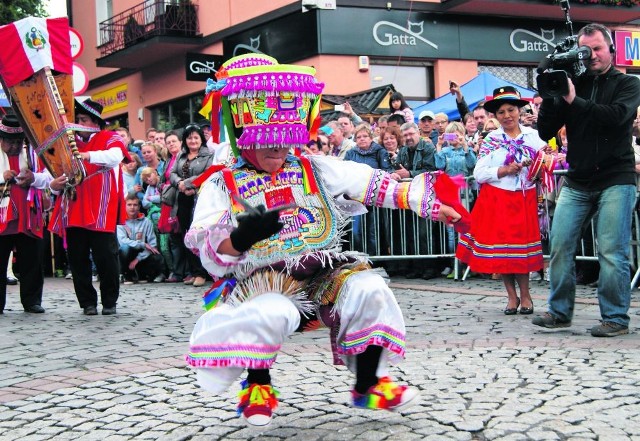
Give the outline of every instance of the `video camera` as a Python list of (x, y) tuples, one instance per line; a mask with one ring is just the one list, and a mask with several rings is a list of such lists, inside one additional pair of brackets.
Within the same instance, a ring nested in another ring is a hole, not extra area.
[(566, 38), (555, 47), (553, 52), (545, 57), (539, 64), (537, 70), (539, 74), (537, 78), (537, 88), (539, 93), (542, 98), (553, 98), (567, 95), (569, 91), (568, 86), (568, 77), (576, 78), (580, 76), (586, 72), (585, 62), (589, 60), (592, 54), (591, 49), (587, 46), (578, 46), (578, 37), (573, 34), (573, 29), (569, 14), (570, 5), (568, 0), (561, 0), (560, 5), (564, 12), (566, 23), (570, 36)]

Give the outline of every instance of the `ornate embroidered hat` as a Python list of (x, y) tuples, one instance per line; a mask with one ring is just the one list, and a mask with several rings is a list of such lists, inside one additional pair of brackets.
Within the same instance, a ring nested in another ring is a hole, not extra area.
[(521, 108), (530, 102), (522, 99), (518, 90), (511, 86), (504, 86), (494, 89), (493, 94), (493, 99), (485, 102), (483, 107), (491, 113), (496, 113), (500, 106), (506, 103), (511, 103)]
[(237, 149), (275, 148), (273, 147), (301, 149), (309, 140), (311, 134), (314, 139), (317, 127), (320, 97), (324, 84), (316, 81), (314, 68), (306, 66), (279, 64), (274, 58), (261, 54), (250, 53), (234, 57), (222, 65), (215, 77), (219, 80), (207, 88), (213, 93), (212, 122), (213, 130), (217, 119), (216, 110), (216, 92), (220, 94), (218, 101), (224, 112), (223, 120), (229, 132), (234, 132), (231, 140), (232, 148), (237, 142)]
[(0, 138), (11, 139), (24, 139), (25, 135), (23, 130), (19, 123), (18, 119), (13, 115), (5, 115), (0, 123)]

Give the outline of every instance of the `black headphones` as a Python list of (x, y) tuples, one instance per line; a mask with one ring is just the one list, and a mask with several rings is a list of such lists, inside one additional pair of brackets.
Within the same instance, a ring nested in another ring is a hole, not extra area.
[(608, 39), (611, 43), (609, 46), (609, 52), (613, 54), (614, 52), (615, 54), (615, 46), (613, 43), (614, 40), (613, 39), (611, 34), (609, 30), (605, 28), (606, 35)]

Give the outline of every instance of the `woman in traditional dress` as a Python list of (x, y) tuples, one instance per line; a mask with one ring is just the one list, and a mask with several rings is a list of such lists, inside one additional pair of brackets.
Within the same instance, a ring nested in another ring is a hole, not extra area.
[[(504, 314), (515, 315), (520, 307), (520, 314), (532, 314), (534, 309), (529, 290), (529, 272), (542, 269), (543, 258), (537, 212), (537, 197), (535, 185), (528, 177), (528, 167), (536, 157), (539, 150), (547, 146), (535, 130), (519, 123), (520, 108), (527, 104), (514, 87), (506, 86), (494, 90), (493, 99), (485, 103), (485, 109), (495, 114), (501, 126), (487, 135), (482, 143), (474, 173), (475, 180), (481, 185), (478, 198), (472, 211), (472, 226), (470, 232), (461, 236), (456, 253), (457, 257), (469, 265), (472, 271), (484, 273), (500, 273), (508, 294), (508, 302)], [(517, 293), (516, 281), (520, 289), (520, 298)]]

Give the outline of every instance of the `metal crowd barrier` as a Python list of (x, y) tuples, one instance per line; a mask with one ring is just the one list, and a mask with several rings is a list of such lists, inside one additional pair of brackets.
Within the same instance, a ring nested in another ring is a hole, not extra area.
[[(443, 223), (421, 218), (412, 211), (370, 207), (371, 223), (362, 222), (361, 232), (356, 238), (351, 229), (347, 233), (347, 245), (350, 249), (368, 253), (371, 261), (393, 261), (448, 258), (453, 259), (453, 271), (455, 280), (465, 280), (469, 269), (460, 277), (461, 262), (455, 259), (455, 248), (458, 238), (456, 234), (453, 251), (447, 247), (447, 226)], [(632, 239), (630, 249), (630, 262), (635, 273), (631, 282), (631, 289), (635, 287), (640, 280), (640, 222), (637, 210), (634, 210), (632, 222)], [(576, 260), (597, 261), (598, 247), (595, 227), (593, 219), (580, 241), (577, 251)], [(478, 192), (475, 182), (472, 177), (467, 179), (467, 187), (461, 190), (462, 203), (469, 209), (471, 201), (476, 199)], [(550, 202), (557, 199), (560, 180), (565, 171), (554, 172), (556, 179), (556, 190), (543, 200), (549, 213)], [(368, 244), (366, 238), (373, 229), (373, 247)], [(547, 261), (550, 256), (545, 253), (544, 257)]]

